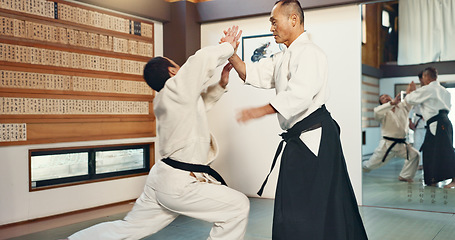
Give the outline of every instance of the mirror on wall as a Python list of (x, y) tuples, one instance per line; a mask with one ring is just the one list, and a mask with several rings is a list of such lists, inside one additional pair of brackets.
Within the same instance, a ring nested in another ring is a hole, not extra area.
[[(374, 116), (374, 108), (380, 105), (378, 97), (382, 94), (389, 94), (393, 99), (410, 81), (419, 82), (417, 75), (418, 70), (405, 76), (384, 76), (383, 72), (384, 66), (397, 65), (398, 43), (399, 1), (386, 1), (365, 4), (361, 5), (362, 13), (362, 98), (362, 161), (367, 161), (372, 157), (381, 140), (381, 124)], [(380, 207), (409, 209), (455, 213), (455, 189), (443, 188), (442, 184), (435, 186), (426, 186), (423, 181), (423, 170), (418, 169), (412, 182), (400, 181), (398, 178), (405, 162), (405, 158), (393, 158), (381, 167), (367, 172), (363, 172), (363, 205)], [(452, 100), (455, 100), (455, 86), (448, 77), (440, 80), (452, 94)], [(407, 135), (407, 141), (414, 145), (414, 133), (411, 129)], [(451, 119), (455, 124), (455, 110)], [(414, 119), (415, 115), (409, 114), (410, 119)], [(455, 106), (454, 101), (451, 106)]]

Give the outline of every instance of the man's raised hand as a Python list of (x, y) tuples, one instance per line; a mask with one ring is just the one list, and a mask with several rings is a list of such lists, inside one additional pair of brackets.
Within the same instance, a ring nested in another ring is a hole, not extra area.
[(234, 49), (237, 49), (239, 43), (238, 40), (239, 40), (242, 33), (242, 30), (239, 31), (238, 26), (234, 26), (225, 31), (224, 29), (223, 33), (226, 35), (220, 39), (220, 43), (227, 42), (231, 44)]

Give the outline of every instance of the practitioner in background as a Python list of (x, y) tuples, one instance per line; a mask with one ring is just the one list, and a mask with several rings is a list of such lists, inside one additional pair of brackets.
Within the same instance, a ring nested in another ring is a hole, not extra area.
[(406, 142), (406, 138), (408, 131), (408, 118), (411, 106), (405, 102), (400, 100), (400, 93), (393, 100), (388, 94), (382, 94), (379, 99), (380, 105), (374, 108), (374, 113), (375, 119), (381, 123), (381, 132), (382, 138), (370, 159), (362, 163), (364, 172), (370, 172), (370, 171), (381, 167), (388, 163), (392, 158), (397, 157), (405, 159), (403, 167), (398, 177), (400, 181), (412, 182), (417, 170), (420, 156), (419, 152), (408, 143)]
[[(413, 132), (413, 147), (419, 151), (423, 143), (425, 137), (426, 129), (426, 122), (422, 115), (421, 110), (421, 106), (420, 105), (416, 105), (414, 106), (413, 106), (410, 112), (409, 121), (409, 128), (414, 131)], [(418, 170), (422, 170), (423, 166), (422, 155), (420, 155), (419, 162)], [(421, 81), (423, 71), (418, 74), (419, 81)]]
[(421, 86), (417, 91), (414, 81), (408, 88), (405, 100), (408, 104), (415, 105), (420, 105), (423, 118), (427, 120), (427, 128), (425, 138), (422, 147), (424, 175), (424, 180), (426, 185), (434, 186), (438, 183), (445, 180), (451, 179), (451, 182), (443, 187), (447, 188), (451, 188), (455, 187), (455, 155), (453, 147), (453, 131), (452, 124), (448, 116), (451, 106), (451, 94), (437, 81), (438, 73), (436, 68), (432, 67), (428, 67), (423, 72), (421, 82)]
[[(245, 122), (271, 114), (277, 114), (280, 126), (285, 132), (281, 135), (284, 139), (280, 144), (272, 164), (272, 169), (285, 141), (286, 145), (281, 158), (281, 164), (275, 198), (272, 239), (277, 240), (300, 240), (304, 239), (319, 240), (362, 240), (367, 238), (356, 200), (347, 171), (340, 140), (340, 128), (332, 118), (325, 106), (328, 96), (327, 84), (328, 76), (327, 58), (323, 51), (310, 40), (308, 35), (304, 30), (304, 14), (299, 2), (295, 0), (283, 0), (277, 2), (272, 10), (270, 18), (272, 32), (277, 43), (284, 43), (286, 49), (270, 58), (264, 58), (254, 64), (246, 64), (235, 54), (229, 59), (242, 80), (247, 84), (266, 89), (275, 88), (276, 96), (268, 103), (263, 106), (246, 109), (239, 113), (238, 122)], [(262, 194), (265, 182), (258, 194)]]
[(219, 45), (202, 48), (189, 58), (181, 68), (171, 60), (163, 57), (155, 57), (146, 64), (144, 71), (144, 78), (151, 88), (157, 91), (153, 104), (158, 126), (157, 131), (160, 155), (164, 158), (153, 166), (146, 181), (143, 192), (137, 200), (133, 208), (123, 220), (102, 223), (80, 231), (70, 236), (69, 240), (89, 240), (140, 239), (156, 232), (168, 225), (180, 214), (214, 223), (208, 239), (215, 240), (236, 240), (244, 238), (249, 210), (249, 200), (245, 195), (226, 186), (221, 176), (208, 166), (217, 157), (218, 149), (215, 139), (210, 133), (206, 113), (223, 94), (228, 83), (231, 66), (226, 64), (221, 75), (221, 80), (213, 85), (209, 82), (216, 68), (227, 62), (228, 58), (233, 54), (240, 35), (237, 27), (232, 27), (226, 34)]

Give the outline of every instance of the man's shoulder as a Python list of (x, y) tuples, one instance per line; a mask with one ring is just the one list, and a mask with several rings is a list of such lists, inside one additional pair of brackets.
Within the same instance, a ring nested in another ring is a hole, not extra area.
[(310, 41), (308, 42), (302, 42), (297, 46), (293, 52), (294, 57), (302, 58), (309, 57), (315, 59), (320, 59), (320, 60), (324, 59), (324, 61), (327, 61), (327, 56), (323, 49), (321, 48), (317, 45)]

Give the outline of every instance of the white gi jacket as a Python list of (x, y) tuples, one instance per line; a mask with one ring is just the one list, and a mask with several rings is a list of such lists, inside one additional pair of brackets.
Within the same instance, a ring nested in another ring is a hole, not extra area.
[[(381, 122), (381, 132), (382, 136), (394, 138), (400, 138), (402, 139), (406, 137), (408, 130), (408, 117), (411, 106), (405, 102), (401, 102), (396, 105), (392, 105), (390, 101), (387, 103), (383, 104), (374, 108), (374, 115), (377, 120)], [(395, 112), (391, 111), (395, 106)]]
[(286, 130), (318, 109), (328, 100), (328, 91), (327, 86), (328, 72), (327, 59), (325, 53), (308, 38), (308, 34), (304, 32), (286, 49), (270, 58), (263, 58), (259, 62), (246, 64), (246, 79), (245, 83), (260, 88), (275, 88), (277, 96), (269, 102), (278, 112), (278, 119), (282, 129)]
[[(405, 96), (405, 101), (411, 105), (416, 105), (420, 104), (420, 108), (423, 118), (427, 121), (432, 117), (438, 115), (440, 110), (446, 109), (450, 111), (451, 105), (451, 96), (449, 92), (437, 81), (432, 81), (427, 85), (423, 86), (409, 94)], [(436, 132), (437, 122), (432, 122), (429, 127), (432, 134), (435, 135)]]
[(422, 118), (424, 117), (422, 116), (419, 121), (418, 119), (420, 118), (416, 115), (422, 115), (422, 113), (420, 109), (421, 106), (419, 105), (417, 105), (413, 106), (410, 112), (410, 116), (409, 117), (415, 124), (418, 120), (417, 126), (416, 124), (416, 129), (425, 129), (426, 124), (426, 120)]
[[(159, 141), (159, 151), (162, 157), (188, 163), (208, 165), (214, 160), (218, 153), (218, 149), (215, 139), (210, 133), (206, 113), (226, 90), (217, 83), (211, 86), (209, 81), (213, 75), (216, 68), (227, 61), (234, 51), (233, 47), (228, 42), (219, 45), (202, 48), (189, 58), (176, 75), (168, 80), (162, 90), (157, 93), (154, 102), (154, 112), (157, 119), (157, 133)], [(194, 177), (189, 176), (189, 172), (172, 168), (159, 160), (153, 167), (149, 175), (146, 185), (160, 192), (171, 194), (179, 194), (189, 181), (194, 181)], [(205, 174), (197, 174), (197, 177), (216, 182), (215, 179)]]

